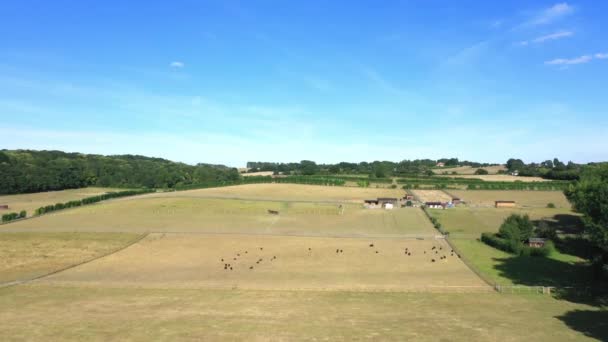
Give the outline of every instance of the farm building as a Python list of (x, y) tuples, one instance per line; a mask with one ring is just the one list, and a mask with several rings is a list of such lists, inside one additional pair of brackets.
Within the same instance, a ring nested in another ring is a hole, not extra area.
[(379, 203), (380, 202), (376, 199), (366, 199), (368, 200), (364, 200), (364, 204), (371, 205), (378, 205)]
[(7, 205), (0, 205), (0, 210), (8, 210), (9, 208), (9, 206)]
[(414, 196), (410, 194), (407, 194), (404, 196), (404, 200), (414, 200)]
[(495, 207), (498, 208), (510, 208), (515, 207), (515, 201), (510, 201), (499, 200), (495, 201)]
[(428, 208), (439, 209), (444, 209), (445, 205), (444, 203), (440, 202), (425, 202), (425, 206)]
[(445, 165), (446, 164), (442, 162), (438, 162), (436, 165), (436, 167), (444, 167)]
[(385, 209), (388, 210), (392, 210), (394, 207), (395, 206), (391, 203), (385, 203), (384, 206)]
[(543, 238), (529, 238), (528, 245), (529, 243), (529, 247), (538, 248), (540, 248), (544, 247), (545, 243), (546, 240)]
[(451, 201), (453, 203), (451, 204), (457, 205), (461, 203), (461, 199), (457, 197), (453, 197)]
[(378, 198), (378, 203), (383, 206), (388, 203), (393, 204), (391, 205), (395, 205), (398, 203), (398, 199), (396, 198)]

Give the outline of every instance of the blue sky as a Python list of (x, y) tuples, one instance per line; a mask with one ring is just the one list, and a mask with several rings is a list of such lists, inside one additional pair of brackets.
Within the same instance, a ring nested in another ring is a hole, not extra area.
[(579, 162), (608, 160), (608, 31), (608, 2), (604, 1), (307, 1), (105, 1), (95, 3), (80, 1), (4, 1), (0, 11), (0, 148), (54, 149), (103, 154), (142, 154), (191, 163), (203, 162), (242, 166), (249, 160), (284, 161), (315, 160), (319, 162), (393, 160), (448, 157), (501, 163), (513, 156), (536, 162), (554, 157)]

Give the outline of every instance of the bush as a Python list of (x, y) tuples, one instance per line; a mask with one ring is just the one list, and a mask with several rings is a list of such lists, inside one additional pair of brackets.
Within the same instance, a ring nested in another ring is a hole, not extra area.
[(391, 185), (390, 186), (391, 189), (396, 189), (397, 187), (397, 185), (395, 184), (393, 184)]
[(556, 208), (555, 204), (553, 203), (548, 203), (547, 206), (547, 208)]
[(476, 170), (474, 174), (477, 175), (487, 175), (490, 173), (487, 170), (479, 168), (479, 169)]
[(19, 218), (25, 218), (27, 216), (27, 212), (25, 210), (21, 210), (23, 211), (20, 211), (19, 216)]
[(5, 214), (2, 215), (2, 221), (3, 223), (8, 222), (15, 220), (19, 218), (19, 214), (14, 212), (13, 213), (9, 213)]

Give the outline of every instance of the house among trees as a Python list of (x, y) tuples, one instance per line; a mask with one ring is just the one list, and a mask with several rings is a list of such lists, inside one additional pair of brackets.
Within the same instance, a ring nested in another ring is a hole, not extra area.
[(534, 248), (540, 248), (544, 247), (546, 239), (542, 238), (535, 238), (531, 237), (528, 241), (529, 247)]
[(445, 163), (443, 162), (438, 162), (437, 164), (436, 162), (436, 167), (444, 167), (445, 165)]
[(495, 202), (495, 207), (498, 208), (511, 208), (515, 207), (515, 201), (508, 201), (502, 200), (498, 200), (496, 201)]

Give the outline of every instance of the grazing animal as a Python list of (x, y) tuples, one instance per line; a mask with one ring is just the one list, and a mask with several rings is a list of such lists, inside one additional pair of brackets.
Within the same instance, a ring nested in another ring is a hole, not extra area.
[(426, 251), (424, 251), (424, 254), (426, 254)]
[(235, 258), (233, 258), (233, 260), (238, 260)]
[(230, 266), (230, 270), (233, 270), (232, 266), (231, 268)]
[(343, 253), (343, 251), (344, 250), (340, 249), (340, 253)]
[(221, 261), (223, 262), (224, 260), (222, 257)]
[(374, 247), (374, 244), (373, 243), (368, 246), (370, 247)]
[(260, 250), (263, 250), (263, 247), (260, 247)]
[(308, 250), (311, 251), (311, 248), (309, 246)]
[(247, 252), (249, 251), (245, 251), (245, 254), (249, 253)]
[(240, 254), (237, 253), (237, 256), (240, 257)]
[(375, 253), (378, 254), (379, 253), (376, 249)]
[(249, 266), (251, 267), (248, 269), (252, 270), (253, 268), (253, 266)]
[(411, 256), (411, 253), (408, 253), (408, 256)]
[(430, 260), (434, 263), (435, 261), (435, 259)]
[(339, 249), (336, 249), (336, 253), (339, 253)]

